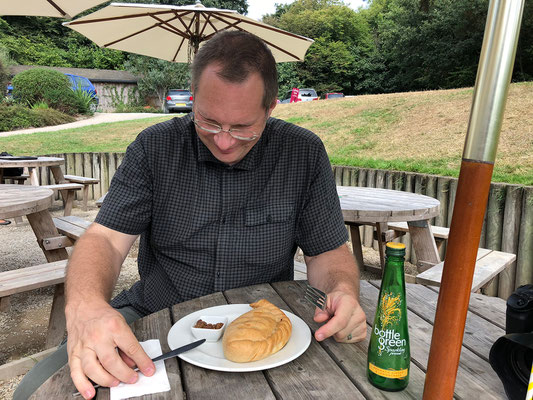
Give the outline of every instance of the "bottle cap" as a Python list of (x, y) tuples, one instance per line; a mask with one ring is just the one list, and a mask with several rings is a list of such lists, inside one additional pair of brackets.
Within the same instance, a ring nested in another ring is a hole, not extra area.
[(386, 254), (392, 256), (405, 256), (405, 244), (401, 243), (392, 242), (388, 242), (386, 245)]

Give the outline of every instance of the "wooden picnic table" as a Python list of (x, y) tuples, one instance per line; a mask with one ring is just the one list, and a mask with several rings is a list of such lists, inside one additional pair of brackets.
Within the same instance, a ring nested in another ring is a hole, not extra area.
[[(26, 216), (30, 224), (39, 245), (49, 263), (68, 259), (68, 254), (63, 244), (63, 240), (55, 226), (48, 208), (52, 205), (53, 197), (53, 190), (37, 186), (28, 185), (0, 184), (0, 219), (5, 219)], [(64, 305), (64, 291), (63, 282), (55, 286), (54, 298), (51, 311), (47, 336), (47, 346), (58, 345), (57, 336), (64, 332), (65, 320), (63, 309)], [(0, 246), (8, 246), (10, 243), (4, 243)], [(34, 245), (32, 241), (28, 246)]]
[[(336, 342), (331, 338), (319, 343), (314, 338), (305, 352), (294, 360), (277, 367), (260, 371), (241, 373), (215, 371), (193, 365), (181, 359), (168, 359), (165, 363), (171, 387), (170, 392), (141, 396), (136, 399), (230, 399), (234, 400), (247, 399), (421, 399), (423, 390), (438, 293), (438, 289), (414, 284), (407, 284), (407, 298), (411, 356), (410, 383), (403, 392), (389, 392), (381, 391), (371, 385), (366, 378), (366, 369), (368, 341), (379, 293), (379, 282), (361, 281), (361, 304), (367, 315), (367, 339), (361, 343), (349, 344)], [(506, 399), (503, 386), (488, 362), (490, 348), (496, 339), (504, 334), (505, 318), (505, 300), (472, 293), (454, 396), (459, 399)], [(170, 350), (167, 343), (167, 334), (174, 323), (190, 313), (214, 306), (228, 304), (248, 304), (264, 297), (281, 308), (298, 316), (315, 332), (319, 325), (313, 321), (314, 309), (304, 298), (305, 281), (288, 281), (240, 288), (216, 293), (179, 304), (147, 316), (131, 324), (138, 340), (159, 339), (164, 352)], [(33, 395), (32, 399), (55, 398), (68, 398), (76, 390), (69, 375), (68, 365), (57, 372)], [(99, 388), (96, 399), (109, 399), (109, 388)]]
[(35, 186), (39, 186), (38, 167), (49, 167), (54, 177), (56, 184), (65, 183), (64, 175), (60, 167), (65, 162), (64, 158), (54, 157), (38, 157), (34, 159), (24, 160), (17, 160), (14, 156), (13, 159), (0, 158), (0, 183), (2, 182), (3, 172), (3, 168), (27, 168), (29, 173), (30, 183)]
[(420, 194), (394, 190), (365, 187), (343, 186), (337, 186), (337, 190), (345, 223), (350, 227), (351, 236), (354, 256), (359, 267), (364, 268), (359, 227), (363, 225), (370, 225), (376, 228), (379, 245), (380, 258), (382, 269), (384, 264), (384, 245), (381, 234), (387, 230), (387, 222), (407, 222), (420, 272), (440, 262), (440, 256), (431, 229), (429, 220), (439, 214), (440, 202), (436, 199)]

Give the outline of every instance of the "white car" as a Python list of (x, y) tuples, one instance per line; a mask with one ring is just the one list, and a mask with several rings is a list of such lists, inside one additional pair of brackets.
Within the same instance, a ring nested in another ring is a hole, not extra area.
[[(301, 88), (303, 89), (299, 89), (297, 100), (293, 102), (318, 100), (319, 98), (315, 90), (311, 88)], [(280, 102), (283, 104), (289, 103), (291, 102), (292, 94), (293, 90), (289, 90), (286, 94), (285, 98)]]

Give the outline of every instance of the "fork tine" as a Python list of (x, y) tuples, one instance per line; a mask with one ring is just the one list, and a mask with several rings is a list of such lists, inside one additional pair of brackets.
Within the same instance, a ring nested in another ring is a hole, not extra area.
[(326, 297), (326, 293), (310, 285), (307, 285), (306, 290), (307, 291), (311, 292), (321, 297)]
[(318, 308), (324, 310), (325, 308), (325, 304), (321, 303), (319, 303), (317, 299), (314, 298), (307, 295), (305, 295), (305, 299), (309, 301), (312, 304)]

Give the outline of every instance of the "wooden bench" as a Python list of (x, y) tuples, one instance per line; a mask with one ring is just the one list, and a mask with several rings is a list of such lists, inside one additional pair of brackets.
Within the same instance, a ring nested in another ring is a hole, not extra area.
[(107, 194), (107, 193), (105, 194), (96, 201), (96, 203), (97, 207), (101, 207), (104, 200)]
[(84, 184), (72, 183), (62, 183), (60, 184), (44, 185), (40, 187), (42, 187), (51, 189), (55, 191), (61, 191), (63, 197), (64, 203), (64, 215), (67, 216), (71, 214), (73, 203), (74, 197), (74, 193), (76, 190), (80, 190), (84, 188)]
[(84, 185), (82, 195), (82, 210), (87, 211), (88, 194), (89, 186), (99, 183), (99, 179), (88, 177), (79, 176), (71, 175), (64, 175), (65, 180), (72, 183), (76, 183)]
[[(388, 226), (388, 231), (384, 232), (384, 241), (388, 242), (409, 232), (409, 228), (407, 222), (390, 222), (386, 225)], [(439, 250), (444, 242), (448, 239), (449, 235), (449, 228), (445, 227), (437, 226), (431, 226), (431, 231), (435, 239), (437, 247)]]
[(6, 181), (8, 180), (12, 182), (13, 183), (24, 184), (25, 182), (29, 177), (29, 175), (23, 174), (22, 175), (16, 176), (4, 176), (2, 177), (3, 183), (7, 183)]
[(67, 260), (60, 261), (3, 272), (0, 273), (0, 311), (8, 311), (10, 306), (10, 295), (51, 285), (61, 284), (64, 282), (67, 262)]
[(63, 234), (74, 241), (78, 240), (80, 236), (84, 233), (86, 229), (90, 226), (91, 222), (85, 220), (79, 217), (73, 216), (65, 216), (61, 217), (57, 217), (52, 219), (59, 233)]
[[(471, 292), (476, 292), (488, 284), (496, 276), (510, 265), (517, 259), (515, 254), (480, 248), (478, 251)], [(444, 265), (443, 261), (416, 276), (416, 283), (433, 286), (440, 286)]]

